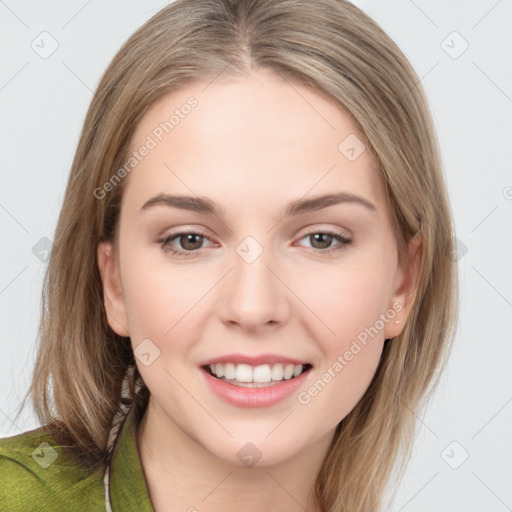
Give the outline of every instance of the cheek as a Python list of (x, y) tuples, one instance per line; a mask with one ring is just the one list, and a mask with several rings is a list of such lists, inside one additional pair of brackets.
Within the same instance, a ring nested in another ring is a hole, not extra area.
[(150, 338), (159, 346), (171, 340), (179, 332), (183, 340), (183, 330), (190, 324), (189, 317), (200, 303), (202, 298), (211, 286), (208, 279), (191, 266), (183, 265), (170, 265), (165, 258), (154, 251), (135, 250), (127, 253), (123, 266), (123, 284), (128, 320), (132, 341), (136, 345), (142, 338)]
[(342, 348), (345, 343), (356, 337), (367, 328), (373, 326), (385, 309), (389, 299), (387, 274), (383, 266), (376, 263), (367, 265), (330, 267), (326, 272), (312, 274), (310, 278), (302, 278), (300, 296), (306, 306), (317, 315), (318, 319), (316, 323), (322, 335), (320, 339), (325, 340), (322, 344), (330, 349)]
[(314, 381), (299, 401), (303, 404), (311, 402), (318, 410), (331, 411), (333, 422), (340, 421), (357, 404), (369, 385), (380, 360), (384, 339), (382, 315), (389, 321), (394, 321), (386, 316), (388, 282), (384, 266), (374, 265), (347, 268), (341, 266), (337, 272), (333, 272), (331, 268), (325, 276), (316, 275), (310, 282), (303, 282), (301, 298), (317, 316), (308, 316), (307, 323), (311, 334), (321, 352), (320, 364), (317, 369)]
[[(167, 411), (177, 417), (181, 414), (179, 408), (183, 401), (189, 398), (171, 376), (184, 383), (190, 378), (189, 369), (186, 365), (187, 356), (201, 329), (198, 316), (207, 303), (205, 295), (212, 286), (212, 279), (188, 265), (172, 265), (154, 251), (141, 250), (126, 252), (123, 270), (123, 285), (131, 341), (139, 371), (144, 381), (159, 402), (165, 402)], [(150, 354), (148, 364), (143, 359), (145, 352)]]

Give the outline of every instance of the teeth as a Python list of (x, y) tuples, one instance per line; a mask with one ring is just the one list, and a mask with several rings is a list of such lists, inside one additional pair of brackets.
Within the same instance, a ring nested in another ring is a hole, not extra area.
[(282, 380), (283, 378), (283, 368), (282, 364), (276, 364), (272, 366), (271, 376), (272, 380), (277, 381)]
[(218, 377), (223, 377), (224, 375), (224, 368), (222, 364), (216, 364), (215, 367), (215, 372)]
[(244, 364), (240, 364), (236, 366), (236, 375), (235, 379), (239, 381), (240, 382), (249, 382), (253, 381), (253, 371), (251, 366)]
[[(224, 365), (224, 368), (224, 375), (226, 379), (235, 379), (236, 375), (236, 366), (232, 363), (228, 363)], [(223, 366), (223, 365), (219, 365), (222, 366)]]
[(300, 375), (301, 374), (303, 370), (303, 366), (302, 365), (298, 365), (294, 367), (293, 376), (294, 377), (296, 377)]
[(284, 367), (283, 375), (284, 379), (289, 379), (293, 376), (294, 372), (294, 366), (292, 365), (286, 365), (286, 367)]
[(289, 380), (293, 377), (297, 377), (304, 371), (304, 365), (283, 364), (279, 363), (271, 365), (265, 364), (253, 367), (247, 364), (240, 364), (228, 363), (224, 364), (219, 363), (210, 365), (210, 370), (216, 377), (220, 378), (225, 377), (221, 380), (234, 380), (245, 383), (269, 383), (273, 381)]
[[(251, 381), (256, 382), (263, 383), (267, 383), (272, 380), (271, 371), (271, 367), (267, 364), (255, 367), (252, 371), (252, 377)], [(250, 367), (249, 365), (249, 369), (253, 369)]]

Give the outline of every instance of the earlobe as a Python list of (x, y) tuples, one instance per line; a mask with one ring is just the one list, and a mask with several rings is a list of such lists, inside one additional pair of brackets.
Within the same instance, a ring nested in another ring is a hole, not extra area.
[(115, 256), (113, 252), (111, 243), (107, 242), (99, 242), (97, 250), (97, 260), (103, 286), (103, 295), (104, 305), (109, 325), (118, 335), (126, 337), (129, 336), (126, 309), (121, 284), (119, 269)]
[(385, 338), (393, 338), (399, 335), (402, 331), (414, 303), (418, 284), (418, 278), (420, 267), (422, 251), (422, 235), (418, 231), (408, 244), (408, 258), (403, 263), (399, 269), (395, 284), (395, 291), (388, 307), (395, 312), (394, 319), (387, 323), (384, 332)]

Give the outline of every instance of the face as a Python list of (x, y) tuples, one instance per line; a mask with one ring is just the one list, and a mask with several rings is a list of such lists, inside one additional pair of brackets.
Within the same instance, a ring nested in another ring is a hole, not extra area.
[[(114, 332), (131, 339), (139, 370), (151, 394), (149, 411), (214, 456), (233, 464), (242, 464), (241, 449), (258, 451), (259, 465), (287, 460), (324, 439), (331, 438), (338, 423), (352, 410), (367, 389), (377, 367), (385, 339), (399, 335), (410, 308), (407, 296), (411, 283), (411, 267), (400, 267), (389, 210), (378, 170), (348, 117), (337, 104), (297, 83), (290, 84), (270, 72), (257, 71), (247, 78), (228, 81), (197, 82), (158, 100), (138, 124), (130, 149), (145, 154), (126, 178), (120, 218), (118, 252), (114, 255), (108, 243), (97, 247), (108, 320)], [(413, 263), (419, 246), (410, 244), (410, 256)], [(264, 381), (247, 388), (248, 380)], [(289, 379), (290, 366), (298, 375)], [(208, 372), (210, 362), (217, 378)]]

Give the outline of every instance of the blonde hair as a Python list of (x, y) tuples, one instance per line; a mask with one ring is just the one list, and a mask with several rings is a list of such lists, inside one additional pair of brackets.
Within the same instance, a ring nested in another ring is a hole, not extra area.
[(402, 333), (384, 346), (379, 368), (362, 399), (338, 426), (315, 485), (315, 494), (323, 512), (372, 512), (378, 508), (392, 469), (401, 457), (403, 471), (414, 438), (415, 412), (436, 387), (455, 332), (457, 309), (457, 274), (454, 256), (454, 230), (432, 118), (417, 75), (396, 44), (361, 10), (345, 0), (244, 0), (177, 0), (157, 13), (127, 40), (103, 74), (86, 116), (67, 185), (44, 282), (38, 352), (31, 384), (22, 405), (30, 393), (39, 421), (69, 435), (91, 466), (104, 463), (107, 434), (121, 402), (135, 405), (142, 414), (150, 396), (136, 367), (130, 340), (114, 333), (107, 322), (96, 252), (99, 241), (116, 241), (124, 179), (99, 200), (93, 191), (107, 182), (126, 160), (131, 138), (138, 123), (152, 104), (163, 95), (199, 79), (242, 77), (256, 69), (267, 69), (335, 100), (352, 118), (379, 167), (388, 198), (400, 258), (406, 258), (407, 242), (418, 232), (423, 238), (414, 304)]

